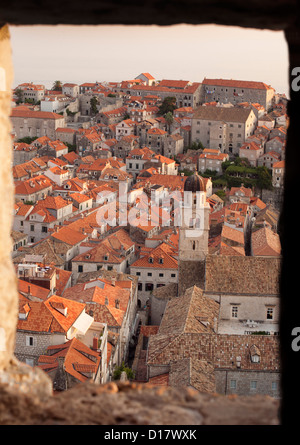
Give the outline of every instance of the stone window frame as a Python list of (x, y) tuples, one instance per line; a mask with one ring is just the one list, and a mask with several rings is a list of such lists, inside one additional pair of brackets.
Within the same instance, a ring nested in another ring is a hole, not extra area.
[(25, 343), (26, 347), (35, 347), (36, 345), (35, 337), (32, 335), (26, 335), (25, 338)]
[[(287, 42), (289, 55), (289, 74), (290, 86), (294, 79), (292, 72), (293, 68), (300, 66), (300, 38), (297, 26), (297, 13), (299, 17), (299, 4), (290, 0), (283, 10), (281, 3), (273, 8), (273, 4), (266, 2), (265, 8), (255, 8), (251, 0), (242, 11), (237, 10), (233, 15), (234, 5), (224, 2), (221, 6), (217, 3), (203, 10), (203, 5), (199, 2), (198, 15), (193, 13), (191, 18), (190, 9), (174, 8), (174, 14), (168, 16), (153, 8), (150, 14), (146, 14), (142, 4), (142, 14), (137, 6), (135, 15), (129, 12), (116, 18), (114, 7), (102, 14), (101, 1), (98, 9), (90, 13), (91, 6), (87, 5), (85, 24), (95, 25), (111, 23), (116, 24), (133, 23), (137, 25), (142, 18), (149, 24), (164, 25), (171, 25), (184, 23), (197, 25), (214, 23), (220, 25), (238, 26), (244, 28), (250, 27), (275, 31), (283, 31)], [(298, 182), (298, 172), (292, 167), (299, 162), (300, 153), (293, 149), (293, 145), (297, 146), (298, 134), (298, 113), (300, 102), (300, 93), (290, 88), (291, 98), (288, 104), (288, 113), (290, 118), (287, 164), (289, 168), (289, 179), (285, 184), (283, 210), (283, 220), (280, 225), (285, 227), (285, 235), (283, 239), (283, 267), (281, 271), (281, 297), (282, 328), (288, 336), (295, 325), (295, 320), (289, 309), (291, 304), (290, 296), (295, 295), (294, 290), (297, 274), (297, 264), (287, 264), (288, 258), (287, 252), (290, 250), (292, 254), (298, 241), (294, 236), (292, 226), (294, 219), (292, 202), (295, 198), (293, 191), (293, 184)], [(11, 247), (9, 240), (9, 231), (8, 216), (4, 222), (1, 233), (1, 243), (3, 250), (4, 271), (2, 283), (3, 287), (1, 294), (1, 307), (3, 315), (3, 328), (6, 333), (5, 344), (5, 351), (1, 351), (0, 367), (7, 365), (11, 359), (13, 353), (15, 334), (13, 327), (14, 314), (17, 302), (17, 292), (10, 255)], [(19, 25), (30, 25), (83, 24), (77, 6), (70, 12), (68, 6), (58, 12), (42, 2), (37, 16), (33, 16), (28, 13), (30, 9), (27, 4), (18, 4), (13, 12), (6, 4), (1, 7), (2, 23), (9, 23)], [(286, 391), (282, 400), (281, 418), (285, 424), (293, 425), (297, 424), (298, 418), (297, 410), (293, 410), (293, 401), (298, 402), (299, 396), (299, 386), (292, 384), (286, 386)], [(297, 380), (298, 364), (298, 356), (290, 351), (290, 344), (286, 342), (286, 349), (282, 347), (281, 352), (285, 365), (283, 372), (285, 382), (292, 382), (293, 378)], [(1, 129), (4, 138), (3, 145), (6, 149), (10, 145), (8, 118), (10, 96), (6, 91), (3, 100), (4, 124)], [(13, 192), (12, 181), (3, 173), (4, 182), (2, 208), (12, 208), (13, 198)], [(4, 44), (5, 50), (10, 48), (8, 25), (1, 27), (1, 40)], [(5, 55), (4, 64), (8, 74), (7, 83), (9, 92), (12, 73), (12, 67), (11, 58)], [(3, 171), (9, 171), (10, 160), (8, 155), (6, 161), (3, 157)], [(293, 313), (299, 313), (298, 308), (300, 303), (296, 297), (293, 300)], [(284, 304), (288, 310), (282, 312)]]
[[(275, 306), (270, 305), (266, 305), (266, 320), (274, 321), (272, 320), (274, 320), (275, 312)], [(269, 316), (270, 315), (272, 316)]]
[(230, 390), (236, 390), (237, 388), (237, 380), (235, 379), (230, 379), (229, 386), (230, 386)]
[(230, 303), (230, 317), (233, 321), (234, 320), (238, 319), (238, 315), (240, 303)]

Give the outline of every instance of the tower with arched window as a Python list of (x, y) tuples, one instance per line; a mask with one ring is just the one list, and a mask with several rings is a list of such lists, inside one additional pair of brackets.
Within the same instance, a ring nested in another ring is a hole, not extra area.
[(179, 296), (183, 293), (186, 288), (195, 285), (203, 288), (204, 282), (205, 260), (208, 253), (209, 221), (209, 217), (210, 209), (209, 205), (206, 201), (206, 189), (205, 182), (196, 172), (194, 175), (188, 177), (185, 182), (184, 189), (184, 195), (181, 210), (181, 222), (179, 230), (179, 281), (178, 286)]

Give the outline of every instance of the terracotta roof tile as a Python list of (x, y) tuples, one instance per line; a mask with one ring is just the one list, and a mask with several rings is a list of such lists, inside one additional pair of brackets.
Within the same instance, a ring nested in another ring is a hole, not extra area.
[(239, 88), (244, 88), (259, 89), (266, 90), (271, 89), (271, 87), (262, 82), (252, 81), (246, 81), (227, 79), (207, 79), (205, 78), (202, 82), (203, 85), (222, 86), (232, 87)]
[(56, 113), (51, 112), (37, 111), (24, 110), (20, 110), (17, 108), (13, 108), (11, 113), (11, 117), (14, 118), (14, 117), (27, 118), (47, 119), (56, 120), (60, 119), (64, 119), (63, 116)]
[[(51, 355), (43, 355), (39, 357), (39, 367), (43, 369), (47, 372), (47, 369), (52, 370), (58, 367), (58, 357), (64, 357), (64, 365), (65, 371), (78, 381), (83, 382), (92, 377), (83, 374), (94, 374), (100, 365), (101, 357), (99, 353), (89, 348), (78, 339), (75, 338), (61, 345), (56, 345), (47, 349), (47, 352), (51, 353)], [(57, 351), (53, 355), (53, 350)]]
[(279, 275), (281, 267), (281, 262), (279, 258), (271, 258), (243, 256), (208, 255), (206, 259), (206, 275), (205, 292), (210, 293), (216, 292), (223, 293), (237, 294), (270, 295), (279, 295)]
[(264, 227), (254, 232), (253, 232), (251, 237), (253, 254), (255, 256), (276, 256), (276, 257), (281, 255), (281, 245), (279, 235), (267, 227)]
[(74, 230), (69, 227), (63, 227), (58, 230), (58, 231), (51, 234), (51, 237), (55, 239), (63, 242), (73, 246), (80, 243), (81, 242), (87, 238), (87, 235), (78, 232)]

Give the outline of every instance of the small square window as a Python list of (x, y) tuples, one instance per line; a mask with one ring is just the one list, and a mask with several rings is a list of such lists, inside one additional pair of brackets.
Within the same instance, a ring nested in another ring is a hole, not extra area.
[(34, 346), (34, 337), (32, 336), (26, 336), (26, 346)]
[(145, 288), (146, 291), (152, 291), (153, 289), (153, 283), (146, 283)]
[(256, 390), (257, 388), (257, 381), (250, 381), (250, 389), (252, 390)]
[(230, 389), (236, 389), (236, 380), (230, 380)]
[(231, 311), (231, 317), (234, 318), (238, 318), (238, 306), (232, 306)]
[(277, 382), (272, 382), (272, 385), (271, 386), (273, 391), (276, 391), (278, 389), (278, 385)]
[(273, 320), (274, 318), (274, 309), (272, 307), (268, 307), (267, 310), (267, 320)]
[(153, 273), (149, 272), (148, 271), (147, 276), (152, 276), (152, 274)]

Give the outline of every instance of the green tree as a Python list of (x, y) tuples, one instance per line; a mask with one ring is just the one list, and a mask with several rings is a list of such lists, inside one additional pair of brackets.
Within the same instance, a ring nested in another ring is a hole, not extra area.
[(127, 375), (127, 377), (130, 381), (130, 379), (134, 379), (134, 373), (131, 368), (127, 367), (126, 367), (124, 362), (122, 362), (122, 364), (118, 367), (116, 367), (116, 368), (113, 375), (113, 379), (115, 380), (119, 380), (123, 371), (125, 371)]
[(27, 144), (31, 144), (33, 141), (37, 139), (37, 137), (32, 137), (26, 136), (28, 137), (21, 138), (16, 141), (18, 142), (22, 142)]
[(66, 142), (64, 143), (68, 148), (68, 152), (72, 152), (72, 151), (76, 152), (76, 145), (74, 145)]
[(215, 192), (216, 195), (224, 201), (225, 201), (226, 197), (226, 192), (223, 190), (219, 190)]
[(244, 167), (250, 167), (250, 163), (248, 159), (246, 158), (242, 158), (237, 156), (234, 160), (234, 165)]
[(95, 96), (90, 100), (91, 108), (91, 113), (92, 115), (96, 115), (98, 112), (97, 106), (98, 104), (98, 100)]
[(176, 99), (177, 98), (168, 96), (168, 97), (165, 98), (159, 108), (159, 109), (158, 113), (163, 116), (167, 114), (169, 112), (173, 113), (176, 108)]
[(191, 176), (195, 173), (192, 171), (187, 169), (183, 169), (182, 171), (181, 169), (181, 173), (184, 173), (184, 176)]
[(165, 119), (167, 124), (168, 130), (169, 135), (171, 132), (171, 126), (174, 120), (172, 112), (168, 111), (170, 112), (167, 112), (164, 116)]
[(17, 100), (16, 102), (17, 104), (22, 103), (23, 98), (23, 94), (22, 89), (18, 88), (20, 89), (15, 90), (15, 95), (17, 96)]
[(187, 147), (187, 149), (195, 150), (199, 150), (199, 149), (203, 150), (204, 148), (204, 147), (201, 141), (197, 142), (195, 141), (193, 142), (192, 142), (190, 146)]
[(272, 176), (269, 170), (264, 166), (260, 166), (262, 167), (257, 167), (258, 179), (257, 177), (256, 184), (259, 189), (260, 189), (262, 195), (262, 190), (264, 189), (271, 190), (272, 188)]
[(62, 91), (62, 82), (58, 80), (57, 80), (55, 81), (54, 82), (52, 88), (53, 91)]

